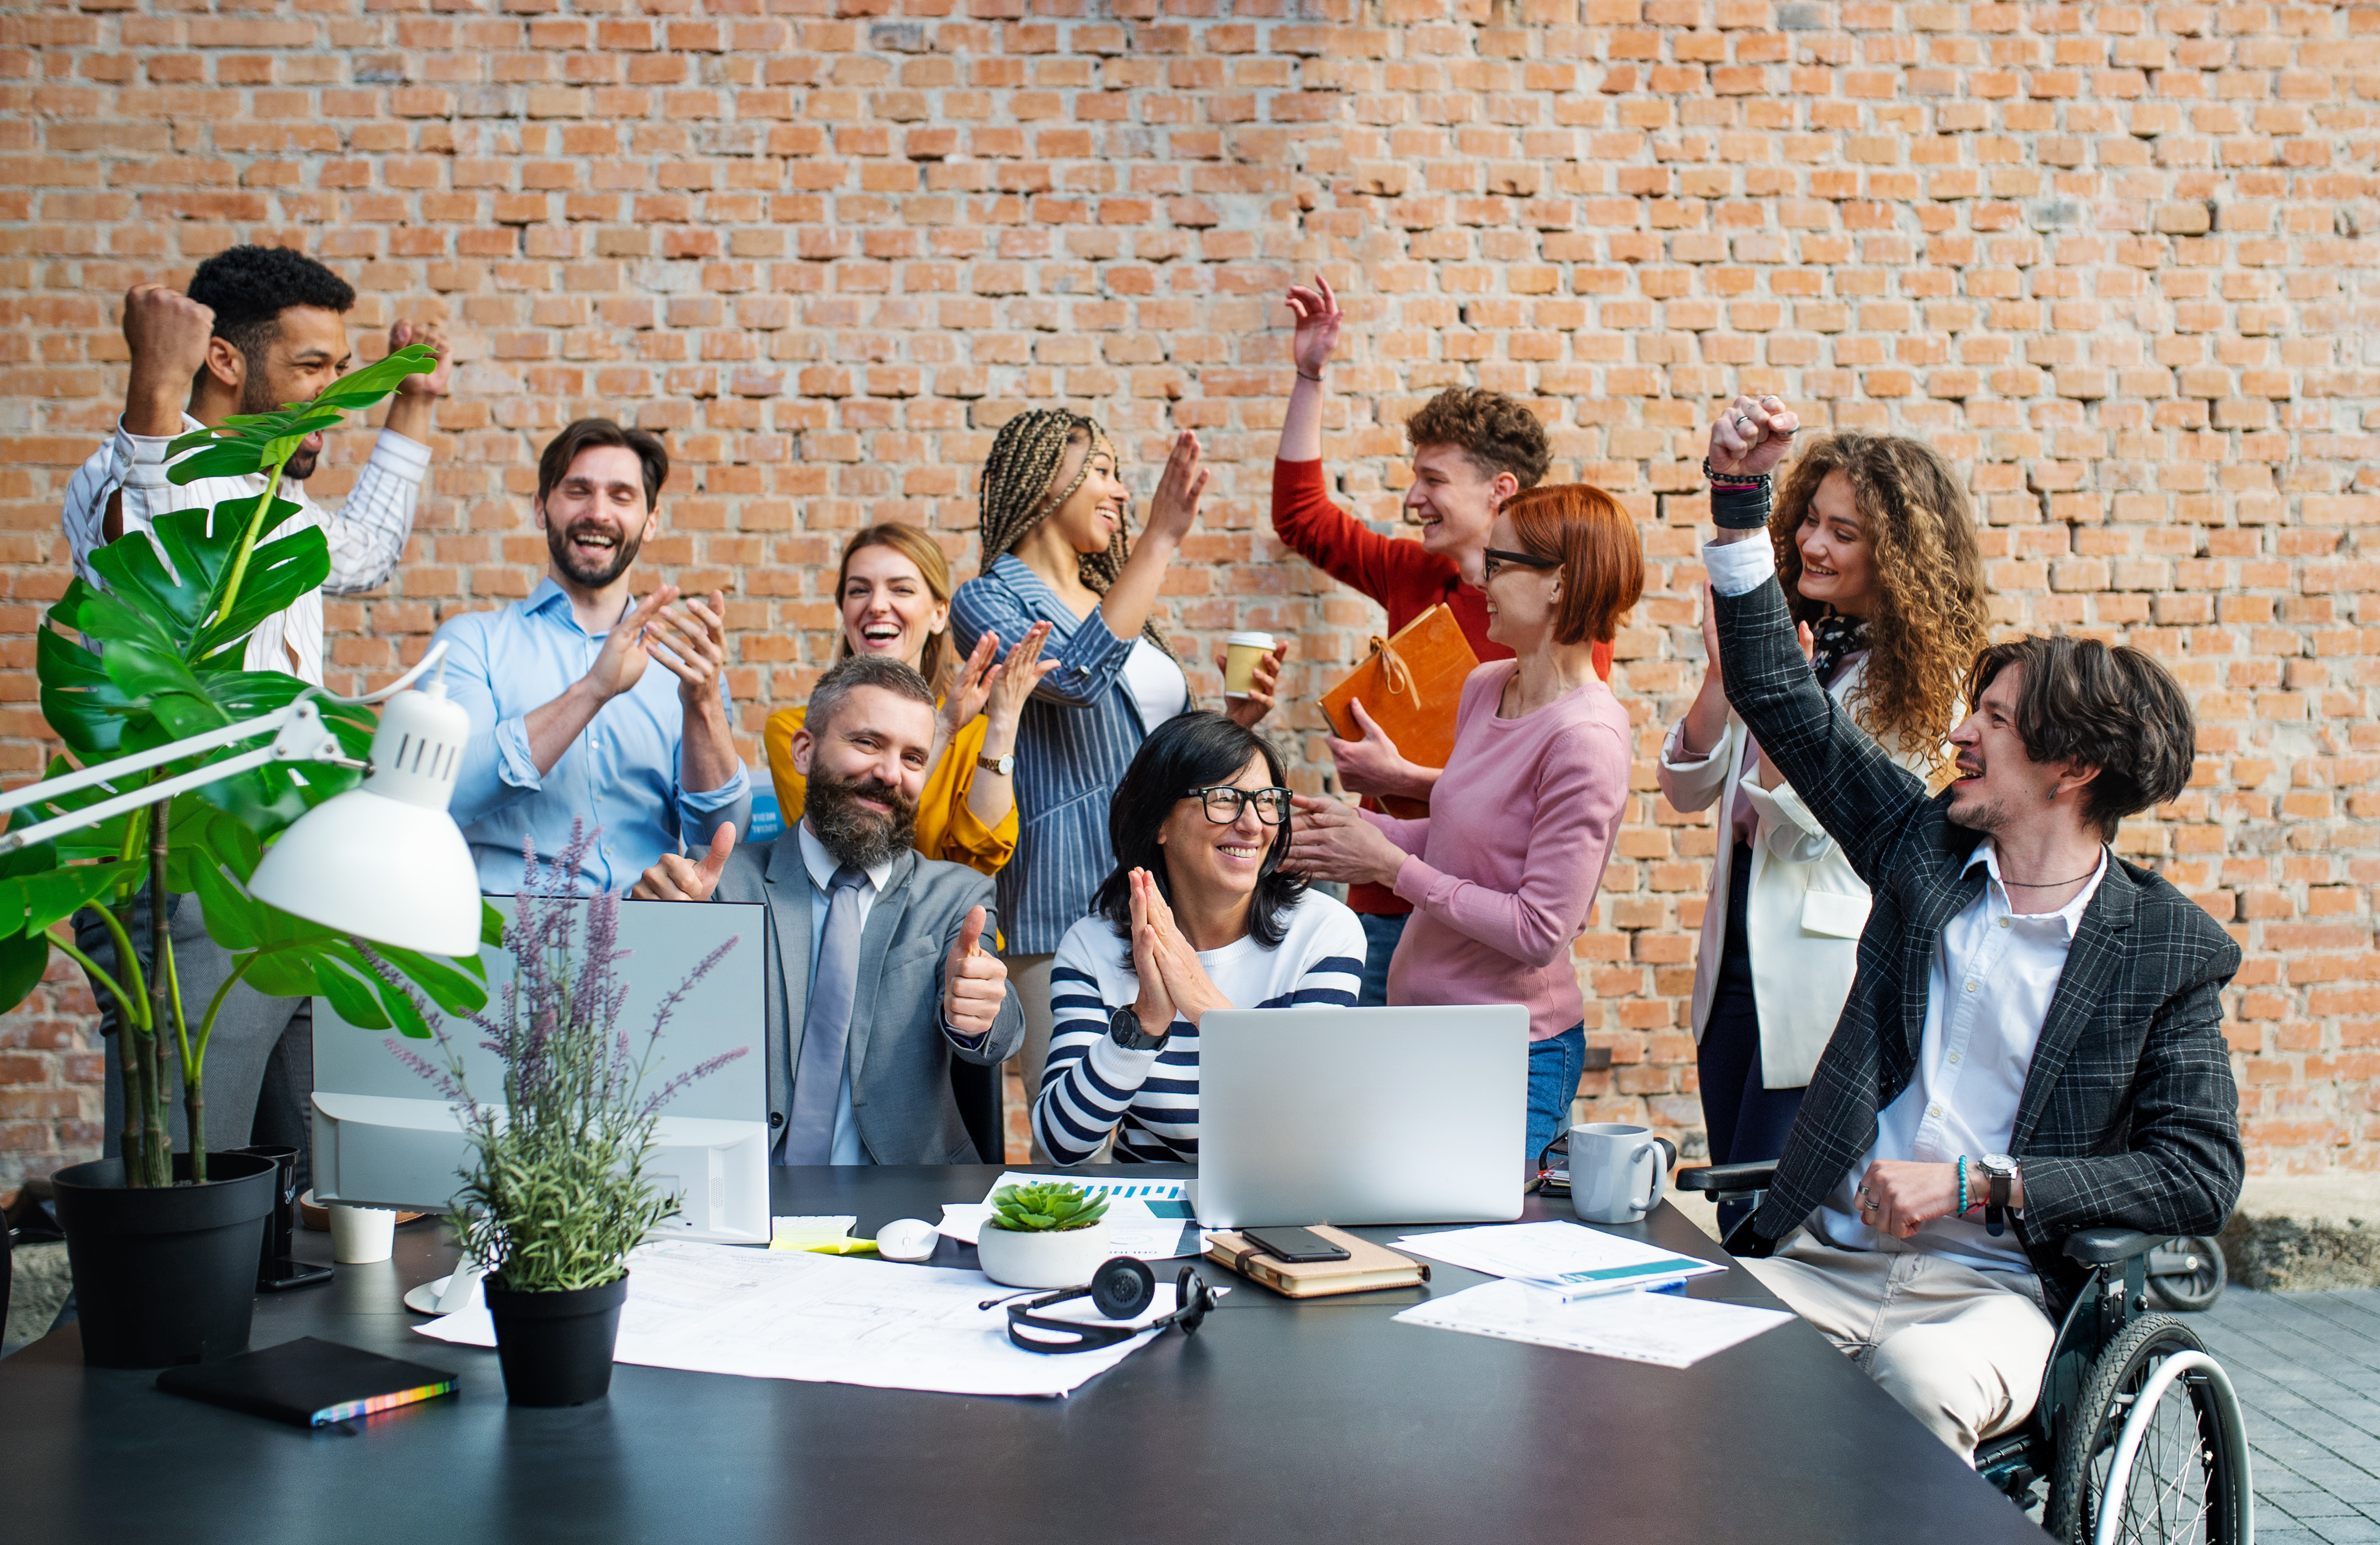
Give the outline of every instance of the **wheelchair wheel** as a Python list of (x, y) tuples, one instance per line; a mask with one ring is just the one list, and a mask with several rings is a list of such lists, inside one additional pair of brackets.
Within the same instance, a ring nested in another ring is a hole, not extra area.
[(2144, 1394), (2155, 1401), (2143, 1419), (2143, 1431), (2122, 1479), (2122, 1515), (2112, 1539), (2157, 1545), (2253, 1545), (2246, 1437), (2236, 1402), (2219, 1370), (2187, 1372), (2168, 1382), (2156, 1379), (2159, 1365), (2177, 1356), (2204, 1355), (2203, 1343), (2186, 1322), (2155, 1313), (2135, 1319), (2094, 1361), (2082, 1395), (2060, 1417), (2044, 1527), (2064, 1545), (2094, 1545), (2100, 1538), (2100, 1515), (2115, 1482), (2121, 1436)]
[(2152, 1300), (2162, 1309), (2192, 1313), (2209, 1308), (2220, 1296), (2228, 1281), (2225, 1259), (2217, 1241), (2208, 1237), (2175, 1237), (2152, 1253), (2148, 1267), (2147, 1290)]

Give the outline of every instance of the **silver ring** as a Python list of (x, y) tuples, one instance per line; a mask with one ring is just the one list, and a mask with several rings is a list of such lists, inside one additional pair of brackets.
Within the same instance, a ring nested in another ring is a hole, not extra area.
[(1740, 428), (1747, 428), (1749, 425), (1747, 416), (1739, 413), (1735, 417)]

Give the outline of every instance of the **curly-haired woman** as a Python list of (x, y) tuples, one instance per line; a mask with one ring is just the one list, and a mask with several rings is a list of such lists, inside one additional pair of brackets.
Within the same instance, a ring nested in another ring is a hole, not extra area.
[[(1692, 1006), (1704, 1115), (1714, 1164), (1777, 1159), (1851, 985), (1870, 893), (1792, 787), (1780, 779), (1728, 705), (1709, 606), (1703, 610), (1706, 667), (1697, 697), (1666, 739), (1658, 772), (1662, 793), (1681, 812), (1718, 805), (1718, 844), (1702, 926)], [(1938, 778), (1946, 765), (1945, 739), (1959, 716), (1959, 682), (1987, 640), (1987, 589), (1970, 502), (1950, 464), (1927, 445), (1908, 438), (1844, 431), (1815, 438), (1783, 473), (1769, 525), (1780, 582), (1812, 644), (1812, 666), (1833, 697), (1867, 733), (1920, 776)], [(1722, 482), (1738, 468), (1724, 437), (1714, 436), (1709, 469)], [(1781, 412), (1782, 403), (1768, 397), (1728, 410)]]
[[(1061, 408), (1019, 413), (999, 429), (983, 471), (980, 490), (981, 573), (957, 588), (950, 623), (957, 646), (972, 652), (986, 633), (1017, 640), (1038, 623), (1049, 623), (1047, 652), (1057, 663), (1025, 705), (1017, 730), (1013, 771), (1021, 828), (1014, 855), (997, 875), (1004, 956), (1026, 1012), (1026, 1089), (1037, 1091), (1050, 1037), (1049, 973), (1060, 939), (1085, 914), (1114, 862), (1108, 837), (1108, 801), (1148, 732), (1191, 706), (1189, 681), (1151, 619), (1164, 573), (1194, 523), (1208, 479), (1195, 435), (1180, 435), (1161, 473), (1138, 541), (1128, 545), (1123, 531), (1129, 499), (1114, 446), (1096, 421)], [(1231, 718), (1250, 726), (1272, 707), (1280, 658), (1261, 663), (1248, 696), (1228, 700)]]

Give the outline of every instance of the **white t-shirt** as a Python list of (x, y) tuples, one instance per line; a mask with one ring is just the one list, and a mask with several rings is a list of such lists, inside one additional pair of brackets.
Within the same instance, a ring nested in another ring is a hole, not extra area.
[(1158, 726), (1184, 712), (1188, 705), (1188, 688), (1184, 673), (1174, 660), (1143, 638), (1136, 638), (1122, 670), (1122, 680), (1133, 697), (1140, 716), (1144, 734), (1154, 731)]
[[(1033, 1106), (1033, 1129), (1058, 1164), (1082, 1163), (1113, 1132), (1117, 1162), (1196, 1162), (1198, 1128), (1198, 1031), (1177, 1015), (1167, 1044), (1160, 1050), (1127, 1051), (1107, 1033), (1111, 1010), (1136, 1003), (1140, 991), (1127, 943), (1104, 917), (1094, 915), (1075, 923), (1060, 944), (1050, 979), (1053, 1029), (1040, 1090)], [(1268, 950), (1251, 934), (1220, 949), (1198, 952), (1201, 967), (1232, 1006), (1245, 1008), (1354, 1005), (1366, 956), (1361, 923), (1345, 905), (1322, 893), (1308, 890), (1290, 911), (1282, 944)]]

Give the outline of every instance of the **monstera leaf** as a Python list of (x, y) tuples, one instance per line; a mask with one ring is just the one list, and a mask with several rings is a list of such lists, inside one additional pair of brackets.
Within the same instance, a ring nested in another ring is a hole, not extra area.
[(236, 416), (211, 428), (184, 435), (170, 443), (168, 456), (181, 458), (167, 466), (167, 478), (179, 487), (202, 478), (255, 475), (281, 465), (307, 435), (338, 427), (346, 413), (369, 408), (389, 394), (409, 375), (433, 372), (438, 366), (435, 353), (423, 344), (395, 351), (377, 363), (347, 374), (310, 402), (287, 404), (270, 414)]

